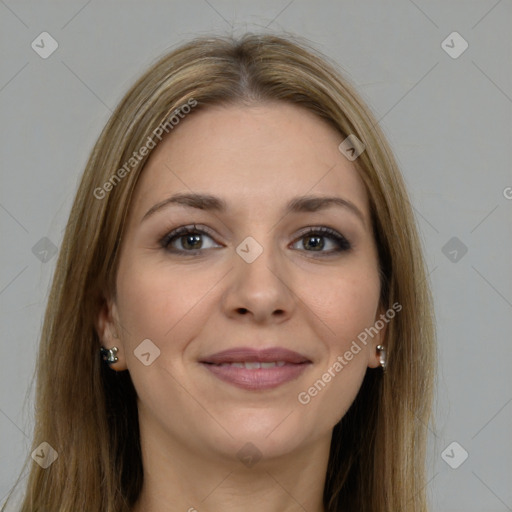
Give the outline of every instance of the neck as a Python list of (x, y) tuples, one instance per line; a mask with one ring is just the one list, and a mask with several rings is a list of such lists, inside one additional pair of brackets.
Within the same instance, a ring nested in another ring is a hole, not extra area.
[(216, 511), (273, 512), (323, 512), (323, 492), (329, 452), (330, 436), (315, 442), (299, 451), (270, 459), (263, 457), (252, 465), (250, 461), (246, 465), (236, 458), (223, 458), (205, 454), (173, 439), (156, 428), (146, 427), (144, 432), (141, 424), (141, 442), (144, 476), (142, 491), (132, 512), (210, 512)]

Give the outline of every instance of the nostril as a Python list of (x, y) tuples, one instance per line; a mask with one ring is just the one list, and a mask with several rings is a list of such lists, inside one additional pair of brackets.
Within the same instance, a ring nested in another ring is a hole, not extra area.
[(239, 308), (239, 312), (243, 314), (245, 314), (249, 311), (245, 308)]

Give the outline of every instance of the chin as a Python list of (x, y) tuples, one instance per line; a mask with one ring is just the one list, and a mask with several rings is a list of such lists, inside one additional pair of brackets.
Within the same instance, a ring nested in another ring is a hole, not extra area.
[(238, 458), (246, 452), (250, 455), (252, 451), (266, 459), (288, 455), (309, 442), (315, 437), (313, 432), (310, 433), (296, 411), (291, 408), (289, 410), (279, 409), (266, 411), (258, 410), (238, 412), (232, 422), (223, 424), (233, 438), (224, 437), (223, 440), (214, 439), (215, 449), (230, 457), (234, 454)]

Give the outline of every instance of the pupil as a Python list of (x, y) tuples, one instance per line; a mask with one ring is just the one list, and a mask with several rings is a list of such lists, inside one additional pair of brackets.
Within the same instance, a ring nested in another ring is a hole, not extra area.
[(195, 243), (200, 245), (201, 240), (200, 239), (200, 235), (196, 234), (194, 235), (187, 235), (185, 238), (186, 242), (184, 244), (186, 248), (189, 248), (193, 249), (198, 248), (193, 244)]
[[(315, 249), (319, 248), (322, 249), (324, 244), (321, 241), (322, 237), (314, 236), (310, 236), (305, 238), (310, 241), (309, 242), (309, 246)], [(315, 240), (316, 242), (311, 243), (312, 240)]]

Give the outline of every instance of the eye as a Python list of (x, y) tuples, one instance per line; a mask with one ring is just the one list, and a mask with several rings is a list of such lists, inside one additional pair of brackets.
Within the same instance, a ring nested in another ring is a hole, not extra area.
[[(160, 241), (160, 246), (167, 251), (173, 253), (194, 255), (205, 249), (211, 249), (215, 247), (223, 247), (213, 242), (213, 236), (209, 234), (209, 229), (205, 227), (199, 228), (195, 225), (183, 226), (178, 228), (165, 235)], [(333, 229), (326, 227), (311, 227), (301, 234), (300, 238), (293, 244), (293, 248), (302, 241), (302, 248), (308, 252), (313, 252), (318, 253), (318, 256), (327, 256), (350, 250), (352, 247), (349, 241), (342, 235)], [(211, 241), (210, 244), (205, 245), (204, 240), (205, 237)]]
[[(342, 235), (333, 229), (326, 227), (321, 227), (315, 228), (313, 227), (302, 233), (300, 238), (294, 245), (299, 244), (302, 240), (302, 247), (308, 252), (314, 252), (321, 253), (320, 256), (326, 256), (350, 250), (351, 246), (350, 242)], [(334, 249), (328, 250), (323, 250), (326, 248), (334, 246)], [(326, 238), (329, 242), (325, 242)]]
[[(162, 247), (170, 252), (181, 253), (185, 253), (185, 252), (193, 254), (199, 250), (213, 248), (207, 246), (205, 247), (203, 239), (205, 237), (211, 240), (213, 240), (211, 236), (207, 233), (207, 228), (199, 229), (195, 224), (192, 226), (183, 226), (176, 229), (167, 234), (160, 240), (160, 244)], [(175, 246), (177, 242), (178, 247)], [(217, 247), (221, 247), (218, 244)]]

